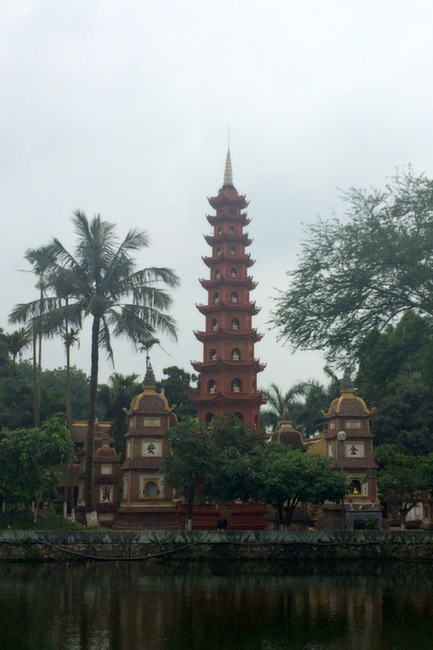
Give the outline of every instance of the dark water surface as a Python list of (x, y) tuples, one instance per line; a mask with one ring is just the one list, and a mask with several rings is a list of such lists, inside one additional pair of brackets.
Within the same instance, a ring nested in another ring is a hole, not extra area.
[(267, 575), (253, 567), (185, 568), (167, 570), (138, 563), (122, 564), (106, 563), (85, 565), (30, 565), (0, 564), (0, 649), (64, 650), (207, 649), (233, 649), (272, 650), (284, 648), (320, 650), (325, 649), (433, 649), (433, 571), (427, 567), (412, 570), (393, 565), (361, 575), (318, 573), (316, 567), (305, 568), (295, 576), (276, 568)]

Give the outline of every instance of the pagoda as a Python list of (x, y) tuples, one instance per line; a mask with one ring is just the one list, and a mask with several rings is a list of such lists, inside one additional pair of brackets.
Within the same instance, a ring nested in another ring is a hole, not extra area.
[(201, 374), (201, 395), (190, 395), (190, 400), (197, 405), (199, 420), (209, 423), (217, 416), (234, 414), (252, 429), (260, 427), (259, 406), (266, 402), (266, 398), (257, 388), (257, 373), (265, 368), (254, 355), (254, 344), (262, 338), (252, 326), (252, 317), (260, 311), (255, 303), (250, 301), (250, 292), (257, 286), (247, 271), (255, 262), (245, 250), (252, 242), (244, 228), (250, 221), (244, 211), (248, 204), (244, 195), (239, 195), (233, 183), (230, 149), (227, 153), (223, 185), (217, 196), (207, 199), (217, 214), (206, 216), (213, 229), (213, 234), (204, 236), (211, 249), (211, 255), (202, 259), (210, 271), (210, 279), (201, 279), (200, 283), (207, 292), (207, 304), (197, 304), (198, 310), (206, 317), (205, 331), (194, 332), (196, 337), (203, 345), (203, 362), (192, 362), (193, 368)]

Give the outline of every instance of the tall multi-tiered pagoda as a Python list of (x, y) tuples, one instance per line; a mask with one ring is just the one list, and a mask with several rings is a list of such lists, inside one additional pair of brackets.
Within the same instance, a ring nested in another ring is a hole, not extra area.
[(239, 195), (233, 184), (230, 150), (227, 155), (223, 185), (216, 197), (210, 198), (209, 203), (217, 213), (206, 217), (213, 229), (213, 234), (204, 237), (212, 250), (211, 255), (203, 259), (210, 272), (210, 278), (199, 280), (208, 293), (207, 304), (196, 305), (206, 319), (205, 331), (195, 332), (197, 339), (203, 343), (203, 362), (193, 362), (193, 367), (201, 373), (201, 394), (189, 398), (198, 406), (198, 417), (205, 422), (211, 422), (214, 417), (233, 413), (252, 429), (260, 426), (259, 408), (266, 400), (261, 392), (257, 390), (257, 373), (265, 368), (254, 356), (254, 344), (262, 338), (252, 326), (252, 317), (260, 311), (250, 299), (250, 292), (257, 286), (247, 270), (255, 263), (244, 250), (252, 243), (247, 234), (242, 230), (250, 222), (244, 210), (248, 204), (244, 195)]

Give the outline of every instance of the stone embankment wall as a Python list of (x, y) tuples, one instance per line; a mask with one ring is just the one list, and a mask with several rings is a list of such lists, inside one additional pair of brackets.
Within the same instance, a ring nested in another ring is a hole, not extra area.
[(43, 531), (0, 531), (0, 561), (47, 561), (146, 560), (151, 563), (162, 562), (269, 562), (322, 561), (328, 562), (345, 561), (416, 561), (433, 562), (433, 531), (406, 531), (398, 532), (376, 531), (286, 531), (277, 531), (90, 531), (59, 532)]

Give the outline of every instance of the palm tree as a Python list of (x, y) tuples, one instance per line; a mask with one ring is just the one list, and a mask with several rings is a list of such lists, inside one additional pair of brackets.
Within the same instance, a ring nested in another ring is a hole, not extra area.
[(65, 347), (66, 359), (66, 387), (65, 402), (66, 422), (66, 426), (70, 432), (72, 425), (71, 388), (71, 348), (77, 343), (79, 343), (79, 330), (70, 327), (68, 319), (59, 330)]
[[(46, 295), (46, 276), (54, 261), (52, 247), (49, 245), (34, 249), (28, 249), (25, 253), (25, 259), (33, 265), (33, 271), (38, 278), (37, 287), (40, 293), (38, 304), (32, 319), (33, 345), (34, 401), (34, 426), (38, 427), (40, 422), (41, 385), (42, 365), (42, 342), (43, 336), (51, 336), (52, 332), (43, 328), (44, 302)], [(17, 318), (11, 322), (17, 322)]]
[(124, 457), (124, 435), (127, 429), (127, 418), (126, 411), (134, 397), (142, 392), (142, 382), (138, 381), (138, 374), (123, 375), (115, 372), (109, 377), (109, 385), (105, 384), (99, 387), (98, 396), (98, 403), (103, 409), (103, 413), (102, 417), (106, 420), (111, 421), (110, 431), (114, 439), (114, 445), (117, 451), (122, 453), (122, 457)]
[(275, 430), (279, 425), (282, 416), (291, 411), (292, 399), (292, 391), (291, 389), (284, 394), (281, 390), (275, 383), (271, 383), (269, 388), (265, 392), (268, 398), (267, 407), (266, 409), (262, 410), (260, 415), (262, 425), (267, 429)]
[(12, 361), (15, 368), (16, 365), (16, 360), (18, 356), (21, 360), (22, 351), (31, 345), (32, 341), (32, 334), (30, 329), (22, 327), (10, 333), (4, 333), (4, 342), (8, 353), (12, 356)]
[(326, 422), (322, 412), (323, 410), (328, 408), (331, 400), (328, 388), (315, 379), (295, 384), (291, 389), (293, 400), (291, 413), (294, 422), (305, 438), (309, 438), (314, 436), (324, 428)]
[[(68, 296), (68, 303), (59, 305), (58, 298), (45, 297), (43, 313), (50, 312), (51, 322), (69, 322), (71, 326), (81, 326), (81, 322), (87, 315), (92, 318), (90, 390), (85, 466), (85, 492), (87, 525), (92, 528), (98, 524), (94, 498), (94, 440), (100, 348), (104, 348), (112, 360), (111, 334), (126, 337), (136, 344), (141, 340), (151, 338), (158, 331), (177, 337), (174, 321), (165, 311), (171, 305), (171, 297), (160, 285), (175, 287), (180, 281), (171, 269), (153, 267), (136, 271), (136, 262), (130, 254), (149, 245), (148, 237), (144, 232), (134, 229), (129, 231), (123, 241), (119, 244), (114, 232), (115, 226), (96, 216), (90, 221), (82, 211), (76, 211), (73, 218), (77, 239), (74, 254), (70, 253), (57, 238), (52, 242), (53, 260), (49, 275), (49, 285), (55, 296)], [(35, 316), (36, 302), (25, 305), (18, 305), (13, 312), (13, 318)]]

